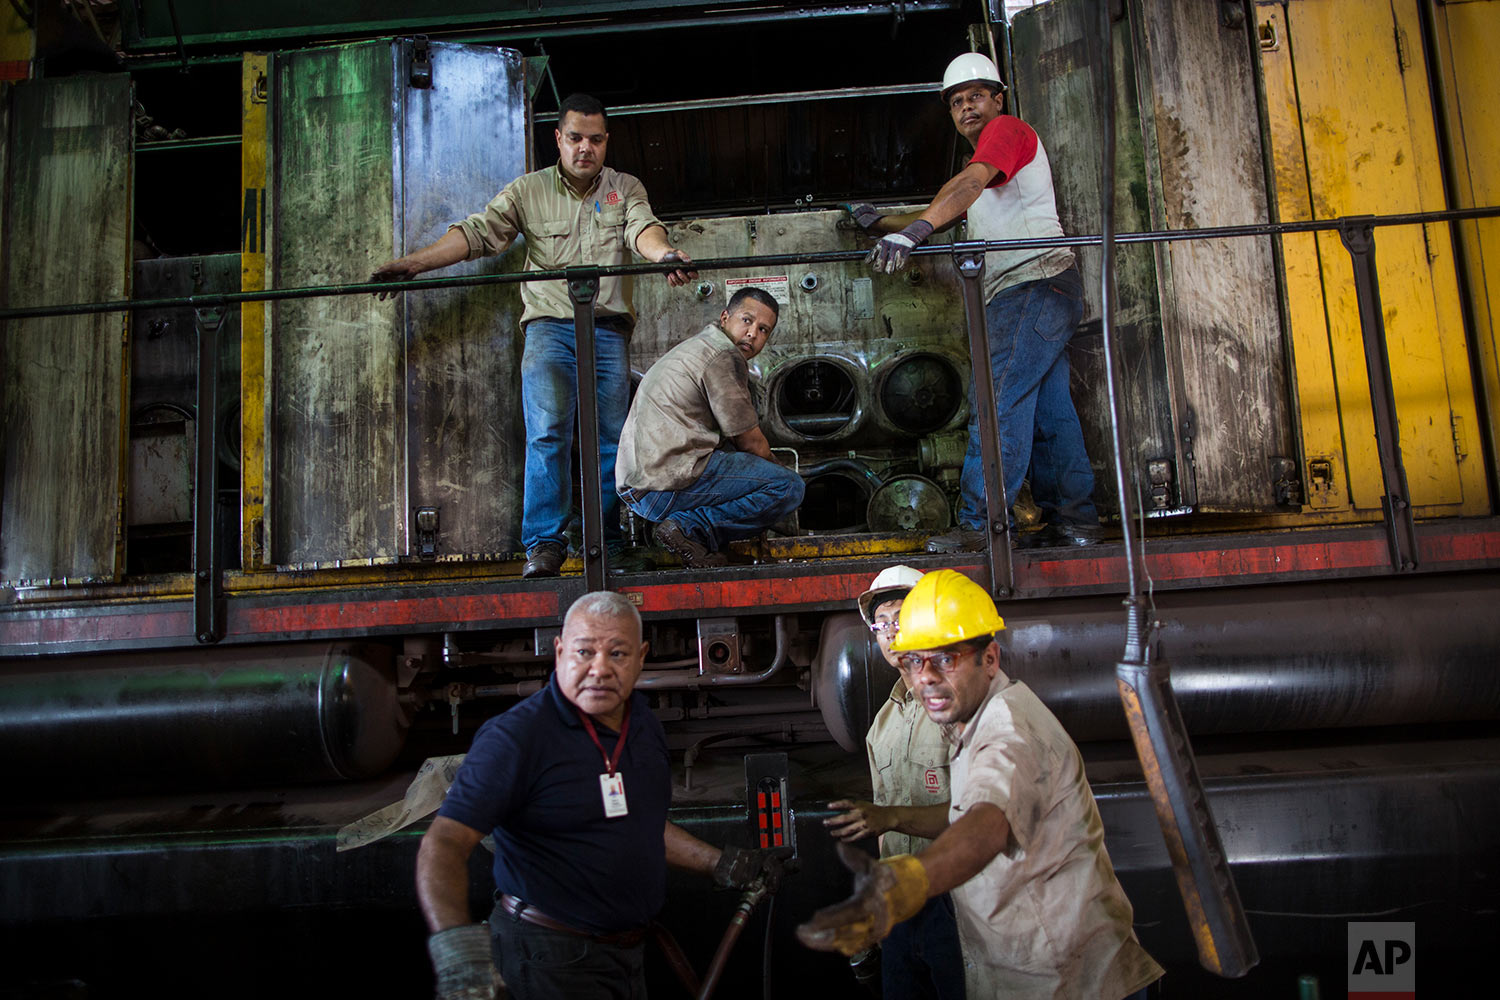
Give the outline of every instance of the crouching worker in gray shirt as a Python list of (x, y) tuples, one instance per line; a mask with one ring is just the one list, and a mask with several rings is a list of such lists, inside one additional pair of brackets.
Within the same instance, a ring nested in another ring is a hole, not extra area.
[(663, 354), (642, 380), (622, 430), (616, 472), (619, 497), (638, 515), (656, 523), (652, 537), (689, 567), (715, 567), (726, 563), (725, 549), (730, 541), (753, 536), (795, 512), (804, 497), (803, 479), (775, 461), (758, 419), (748, 386), (748, 361), (760, 354), (776, 324), (779, 310), (775, 299), (760, 288), (748, 287), (734, 294), (717, 322)]

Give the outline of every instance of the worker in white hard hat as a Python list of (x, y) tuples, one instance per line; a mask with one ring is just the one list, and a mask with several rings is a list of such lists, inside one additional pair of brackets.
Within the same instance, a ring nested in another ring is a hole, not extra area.
[[(1100, 538), (1099, 518), (1092, 499), (1094, 476), (1069, 388), (1070, 369), (1066, 347), (1084, 311), (1082, 283), (1071, 248), (1059, 246), (987, 252), (982, 279), (986, 327), (994, 383), (1006, 497), (1013, 504), (1030, 469), (1032, 495), (1043, 511), (1044, 526), (1021, 545), (1089, 545)], [(1019, 118), (1004, 113), (1004, 91), (996, 65), (983, 55), (971, 53), (954, 58), (944, 74), (941, 93), (957, 130), (975, 149), (973, 157), (921, 212), (885, 216), (867, 203), (849, 206), (852, 218), (869, 232), (886, 234), (868, 255), (874, 270), (891, 274), (906, 268), (911, 251), (936, 231), (966, 218), (969, 238), (992, 241), (1062, 237), (1048, 155), (1036, 132)], [(969, 440), (961, 478), (960, 526), (928, 541), (929, 552), (979, 551), (987, 546), (988, 531), (976, 408), (971, 406)]]
[[(874, 801), (839, 800), (829, 803), (838, 813), (824, 822), (835, 839), (848, 842), (878, 835), (882, 857), (914, 854), (928, 847), (930, 840), (914, 833), (935, 821), (945, 824), (949, 803), (948, 750), (939, 727), (929, 719), (891, 647), (898, 627), (903, 599), (922, 577), (921, 571), (899, 564), (883, 570), (858, 599), (858, 609), (886, 661), (898, 671), (899, 677), (865, 737)], [(917, 914), (896, 926), (880, 946), (850, 957), (858, 979), (877, 955), (883, 995), (888, 998), (931, 998), (935, 1000), (961, 1000), (965, 997), (962, 958), (952, 900), (944, 893), (928, 900)]]
[(796, 932), (808, 947), (852, 954), (880, 940), (937, 894), (951, 892), (959, 926), (968, 996), (1014, 1000), (1139, 1000), (1163, 971), (1139, 943), (1132, 926), (1132, 908), (1116, 878), (1105, 847), (1102, 823), (1076, 746), (1056, 718), (1025, 684), (1011, 680), (1001, 668), (1004, 651), (996, 636), (1007, 627), (985, 589), (954, 570), (938, 570), (920, 579), (903, 600), (900, 625), (892, 647), (929, 718), (942, 727), (950, 744), (951, 804), (944, 823), (931, 827), (932, 844), (917, 854), (875, 859), (841, 844), (840, 856), (856, 873), (854, 894), (845, 902), (820, 910)]

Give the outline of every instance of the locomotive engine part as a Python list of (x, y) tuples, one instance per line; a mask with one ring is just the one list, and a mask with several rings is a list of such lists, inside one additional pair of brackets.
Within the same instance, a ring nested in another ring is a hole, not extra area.
[(967, 411), (967, 395), (964, 382), (954, 361), (936, 352), (919, 351), (896, 357), (883, 365), (876, 394), (881, 412), (896, 429), (914, 436), (930, 434), (949, 426), (961, 411)]
[[(1500, 719), (1500, 676), (1492, 668), (1492, 651), (1500, 645), (1500, 620), (1490, 612), (1500, 575), (1484, 573), (1437, 579), (1387, 579), (1173, 593), (1159, 597), (1159, 638), (1173, 662), (1173, 682), (1189, 732), (1198, 735), (1416, 724)], [(1007, 621), (1005, 672), (1031, 686), (1078, 742), (1128, 738), (1113, 671), (1124, 635), (1116, 598), (1061, 602), (1038, 601), (1001, 609)], [(814, 692), (830, 734), (848, 751), (859, 751), (871, 719), (897, 678), (856, 613), (850, 612), (825, 619), (814, 670)]]
[(385, 771), (404, 745), (408, 722), (398, 696), (392, 650), (381, 645), (341, 642), (215, 650), (210, 661), (197, 651), (129, 655), (65, 665), (54, 663), (0, 676), (0, 754), (9, 764), (13, 781), (82, 790), (89, 786), (150, 788), (163, 785), (304, 782), (367, 778)]
[(914, 475), (905, 475), (892, 478), (880, 487), (871, 497), (867, 506), (866, 521), (870, 530), (877, 532), (921, 530), (931, 532), (941, 531), (951, 526), (953, 520), (951, 503), (941, 487), (929, 479)]
[(882, 484), (882, 479), (864, 463), (856, 459), (839, 458), (803, 466), (800, 471), (806, 486), (806, 493), (798, 514), (798, 526), (811, 531), (830, 532), (859, 530), (865, 527), (868, 502)]
[(860, 429), (867, 409), (863, 396), (864, 373), (848, 360), (832, 356), (821, 356), (794, 361), (778, 369), (771, 377), (768, 395), (769, 403), (768, 421), (778, 439), (795, 441), (835, 441), (848, 438)]

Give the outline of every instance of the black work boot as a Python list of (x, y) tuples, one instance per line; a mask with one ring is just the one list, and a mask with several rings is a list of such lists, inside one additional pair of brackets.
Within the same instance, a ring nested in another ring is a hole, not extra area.
[(964, 528), (960, 527), (944, 534), (931, 537), (925, 546), (928, 552), (944, 553), (984, 551), (987, 544), (986, 533), (982, 530)]
[(687, 535), (676, 522), (669, 519), (657, 524), (653, 530), (653, 539), (679, 559), (688, 568), (702, 568), (722, 566), (727, 563), (727, 558), (723, 553), (711, 551)]
[(550, 542), (541, 542), (528, 553), (528, 558), (522, 572), (522, 578), (557, 577), (565, 558), (565, 552), (561, 546)]

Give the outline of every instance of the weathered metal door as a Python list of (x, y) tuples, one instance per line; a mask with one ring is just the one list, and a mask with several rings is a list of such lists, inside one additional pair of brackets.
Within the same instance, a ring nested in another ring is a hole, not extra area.
[[(1202, 511), (1248, 512), (1286, 510), (1297, 494), (1286, 478), (1295, 455), (1273, 258), (1268, 238), (1118, 247), (1116, 259), (1117, 302), (1114, 318), (1124, 354), (1124, 380), (1131, 434), (1126, 450), (1147, 511), (1188, 507)], [(1132, 2), (1113, 32), (1117, 134), (1114, 200), (1117, 230), (1190, 229), (1268, 221), (1268, 207), (1248, 27), (1222, 22), (1218, 5), (1175, 0), (1161, 3)], [(1014, 26), (1016, 112), (1036, 126), (1053, 164), (1064, 231), (1096, 234), (1101, 228), (1099, 181), (1101, 117), (1090, 37), (1098, 29), (1095, 3), (1058, 0), (1021, 13)], [(1086, 248), (1080, 256), (1090, 303), (1085, 330), (1074, 342), (1075, 392), (1096, 471), (1108, 473), (1108, 416), (1101, 338), (1091, 334), (1099, 322), (1099, 250)], [(1103, 499), (1111, 477), (1100, 474), (1096, 495)]]
[[(35, 584), (113, 581), (123, 571), (122, 501), (125, 470), (126, 315), (121, 312), (81, 316), (41, 318), (5, 323), (0, 355), (0, 398), (3, 402), (0, 493), (0, 581)], [(131, 268), (131, 85), (127, 75), (99, 75), (20, 83), (10, 90), (3, 156), (3, 274), (0, 278), (0, 302), (12, 307), (128, 299)]]
[[(513, 288), (411, 293), (381, 303), (372, 296), (325, 297), (279, 303), (271, 311), (267, 414), (269, 563), (284, 566), (387, 563), (415, 554), (415, 512), (434, 507), (438, 523), (430, 554), (437, 558), (479, 558), (515, 550), (519, 526), (522, 439), (517, 386), (520, 354), (519, 296)], [(500, 188), (524, 171), (528, 160), (523, 64), (512, 49), (430, 43), (431, 85), (421, 87), (411, 39), (304, 51), (276, 57), (268, 268), (275, 288), (361, 281), (380, 263), (438, 239), (449, 224), (482, 207)], [(519, 268), (518, 256), (458, 265), (443, 274)]]
[[(1280, 218), (1284, 221), (1432, 211), (1445, 207), (1418, 9), (1384, 0), (1299, 0), (1289, 4), (1259, 4), (1257, 15)], [(1485, 512), (1488, 501), (1452, 246), (1446, 225), (1377, 227), (1375, 249), (1403, 460), (1413, 504), (1424, 514)], [(1312, 508), (1319, 510), (1379, 510), (1383, 494), (1350, 259), (1336, 232), (1286, 237), (1284, 244), (1287, 293)]]

